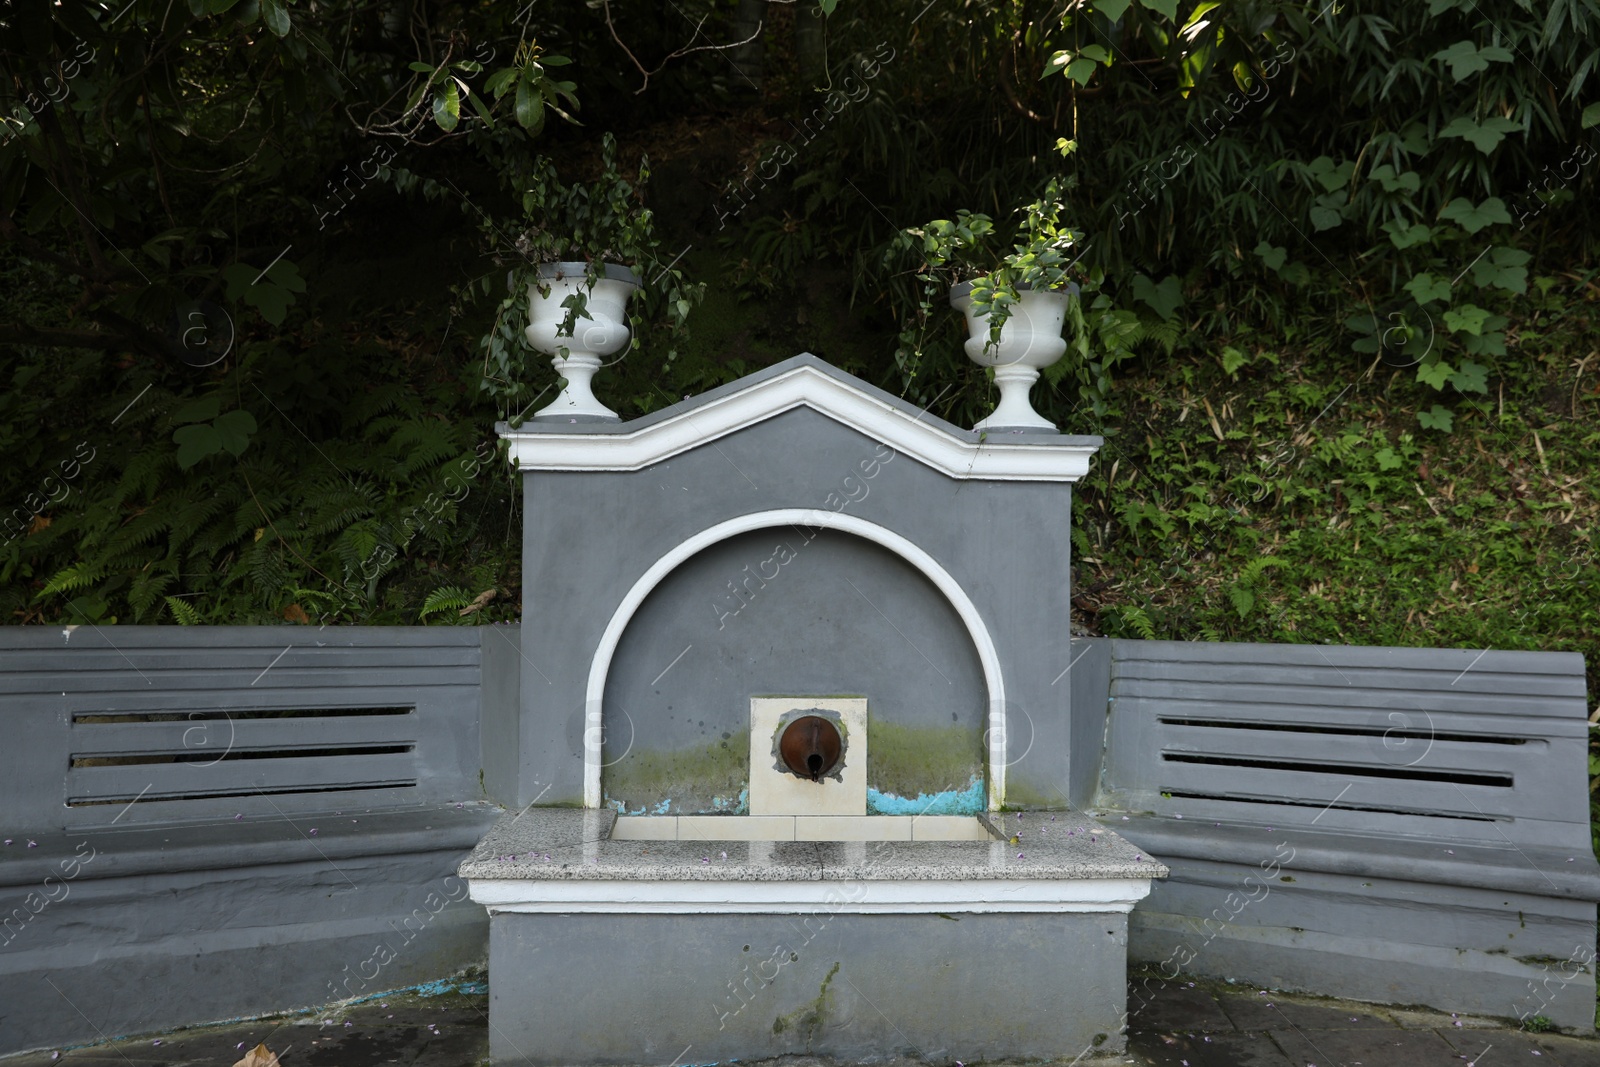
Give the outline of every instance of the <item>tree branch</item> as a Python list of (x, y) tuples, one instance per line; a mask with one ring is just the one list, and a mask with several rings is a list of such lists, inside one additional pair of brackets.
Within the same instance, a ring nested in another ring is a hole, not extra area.
[[(725, 44), (688, 45), (669, 53), (654, 70), (647, 70), (623, 41), (613, 25), (609, 0), (602, 0), (602, 6), (611, 36), (644, 77), (644, 82), (634, 95), (642, 94), (648, 87), (649, 79), (662, 70), (674, 59), (696, 52), (740, 48), (756, 40), (762, 32), (763, 23), (759, 22), (751, 36), (742, 41)], [(700, 36), (703, 25), (709, 15), (702, 17), (695, 27), (691, 42)]]

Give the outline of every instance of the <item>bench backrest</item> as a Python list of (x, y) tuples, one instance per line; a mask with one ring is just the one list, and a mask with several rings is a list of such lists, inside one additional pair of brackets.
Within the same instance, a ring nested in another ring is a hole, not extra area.
[(1566, 653), (1113, 640), (1107, 744), (1098, 803), (1108, 807), (1214, 820), (1521, 844), (1588, 846), (1587, 705), (1582, 656)]
[(0, 639), (0, 788), (11, 827), (36, 830), (223, 817), (408, 807), (478, 799), (484, 627), (208, 627), (84, 626), (75, 628), (10, 628)]

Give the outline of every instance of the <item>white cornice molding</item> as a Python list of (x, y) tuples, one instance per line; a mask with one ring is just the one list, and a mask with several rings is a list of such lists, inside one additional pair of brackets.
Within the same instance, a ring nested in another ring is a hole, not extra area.
[(642, 469), (803, 405), (885, 444), (955, 479), (1075, 482), (1086, 474), (1098, 444), (1066, 441), (1016, 442), (1002, 434), (983, 439), (956, 435), (927, 421), (926, 413), (916, 414), (812, 364), (803, 364), (628, 432), (566, 433), (502, 429), (499, 434), (509, 442), (510, 459), (520, 470), (629, 471)]
[(471, 898), (494, 913), (623, 914), (676, 913), (682, 914), (779, 913), (825, 910), (848, 913), (1127, 913), (1151, 891), (1150, 879), (1078, 878), (1069, 879), (873, 880), (850, 883), (863, 890), (857, 900), (845, 900), (839, 881), (790, 881), (469, 879)]

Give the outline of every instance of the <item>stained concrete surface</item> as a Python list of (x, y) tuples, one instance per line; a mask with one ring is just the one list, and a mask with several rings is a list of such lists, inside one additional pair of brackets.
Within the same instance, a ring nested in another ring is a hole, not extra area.
[[(1179, 980), (1130, 986), (1129, 1052), (1095, 1061), (1095, 1067), (1394, 1067), (1509, 1067), (1523, 1063), (1540, 1067), (1600, 1067), (1600, 1039), (1517, 1031), (1501, 1021), (1278, 994), (1249, 986)], [(66, 1050), (45, 1050), (0, 1058), (0, 1067), (229, 1067), (258, 1043), (265, 1043), (289, 1067), (481, 1067), (488, 1058), (488, 997), (481, 982), (454, 982), (444, 994), (398, 993), (334, 1010), (198, 1028)], [(678, 1067), (698, 1065), (692, 1046), (671, 1063)], [(819, 1061), (794, 1056), (784, 1067), (806, 1067)]]
[(282, 1067), (468, 1067), (476, 1067), (487, 1059), (487, 991), (481, 982), (456, 982), (448, 983), (449, 992), (432, 995), (402, 992), (335, 1009), (188, 1029), (70, 1049), (51, 1049), (0, 1058), (5, 1067), (230, 1067), (262, 1042), (279, 1057)]
[(1508, 1021), (1402, 1009), (1353, 1002), (1282, 995), (1253, 986), (1180, 980), (1130, 983), (1129, 1051), (1119, 1062), (1144, 1067), (1437, 1067), (1509, 1067), (1520, 1064), (1560, 1067), (1600, 1067), (1600, 1039), (1518, 1031)]

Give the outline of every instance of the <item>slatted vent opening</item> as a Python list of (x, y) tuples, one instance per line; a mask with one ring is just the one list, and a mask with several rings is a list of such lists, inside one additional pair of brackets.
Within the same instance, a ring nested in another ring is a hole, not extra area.
[[(1453, 812), (1429, 805), (1407, 804), (1379, 805), (1303, 798), (1262, 786), (1273, 781), (1270, 771), (1302, 775), (1335, 775), (1353, 780), (1409, 782), (1424, 788), (1460, 786), (1512, 790), (1516, 780), (1511, 773), (1492, 770), (1441, 769), (1416, 763), (1392, 764), (1363, 758), (1358, 749), (1376, 741), (1383, 743), (1461, 743), (1507, 747), (1528, 744), (1528, 738), (1375, 725), (1349, 725), (1252, 722), (1185, 716), (1157, 716), (1165, 742), (1205, 735), (1189, 735), (1184, 728), (1217, 732), (1204, 739), (1205, 752), (1163, 748), (1160, 757), (1163, 766), (1196, 768), (1182, 784), (1171, 783), (1160, 790), (1165, 797), (1316, 810), (1336, 810), (1401, 815), (1414, 815), (1488, 823), (1500, 821), (1494, 814)], [(1218, 789), (1206, 788), (1212, 783), (1195, 777), (1201, 767), (1214, 768)], [(1307, 743), (1297, 744), (1286, 735), (1280, 744), (1268, 740), (1272, 734), (1308, 734)], [(1338, 737), (1359, 748), (1342, 751)], [(1227, 740), (1230, 734), (1238, 738), (1236, 746)]]
[(417, 788), (415, 707), (371, 707), (79, 713), (73, 716), (68, 771), (68, 805), (73, 807)]
[(73, 714), (73, 725), (86, 724), (227, 721), (242, 722), (251, 720), (406, 715), (414, 711), (413, 706), (397, 707), (363, 707), (328, 709), (253, 709), (177, 712), (102, 712)]
[(1325, 760), (1309, 761), (1252, 757), (1212, 756), (1178, 752), (1163, 752), (1162, 759), (1166, 762), (1245, 768), (1255, 768), (1306, 773), (1331, 773), (1345, 776), (1392, 779), (1423, 782), (1437, 782), (1511, 788), (1515, 782), (1510, 775), (1477, 772), (1425, 770), (1417, 767), (1381, 767)]
[(1281, 797), (1271, 797), (1194, 791), (1171, 790), (1163, 792), (1163, 796), (1180, 799), (1230, 802), (1304, 809), (1362, 812), (1396, 815), (1411, 815), (1471, 822), (1493, 823), (1501, 820), (1489, 815), (1455, 813), (1390, 806), (1365, 805), (1336, 801), (1332, 804)]
[(1429, 730), (1377, 726), (1305, 725), (1286, 723), (1244, 722), (1222, 719), (1207, 719), (1188, 717), (1157, 717), (1160, 724), (1167, 725), (1253, 731), (1265, 731), (1335, 735), (1372, 738), (1395, 738), (1409, 740), (1425, 740), (1504, 745), (1523, 745), (1529, 743), (1527, 738), (1482, 734), (1446, 733)]

